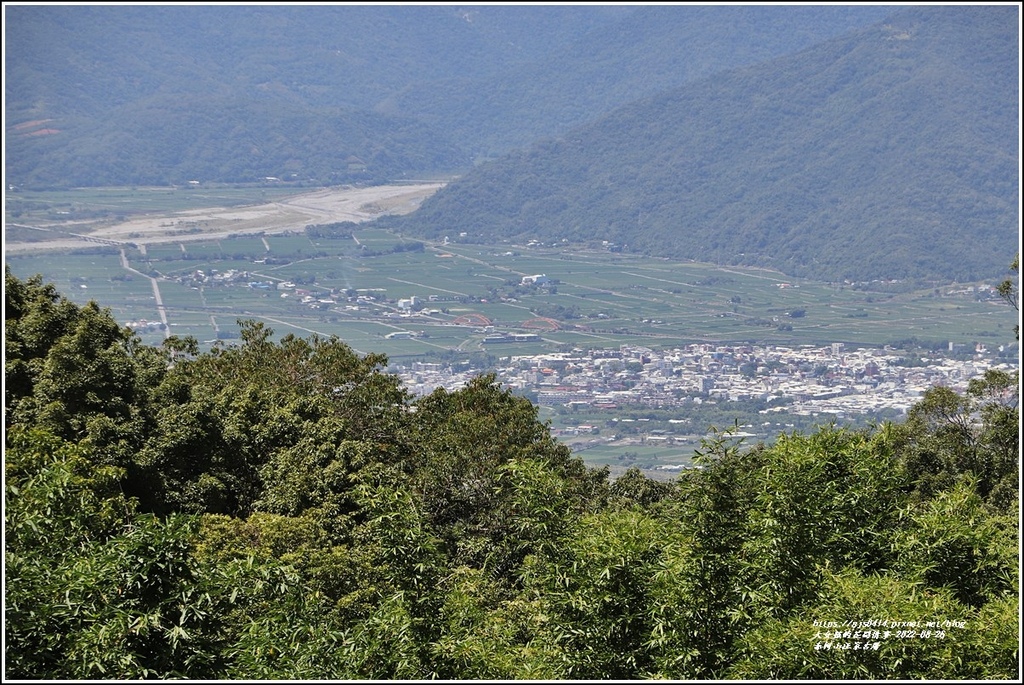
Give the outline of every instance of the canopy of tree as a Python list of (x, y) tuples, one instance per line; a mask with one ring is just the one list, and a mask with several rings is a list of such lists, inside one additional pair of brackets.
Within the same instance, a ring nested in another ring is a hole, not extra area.
[(262, 324), (247, 322), (241, 344), (199, 353), (194, 340), (171, 338), (161, 348), (145, 346), (95, 305), (79, 307), (36, 278), (23, 281), (5, 277), (5, 677), (9, 679), (440, 679), (837, 678), (1017, 679), (1018, 675), (1018, 378), (993, 371), (962, 396), (941, 387), (929, 392), (904, 423), (858, 432), (823, 426), (808, 434), (781, 435), (775, 444), (744, 447), (724, 432), (705, 442), (700, 467), (667, 484), (633, 471), (610, 483), (607, 471), (590, 469), (551, 436), (530, 403), (482, 376), (463, 388), (412, 399), (376, 354), (361, 357), (339, 340), (284, 338), (275, 343)]

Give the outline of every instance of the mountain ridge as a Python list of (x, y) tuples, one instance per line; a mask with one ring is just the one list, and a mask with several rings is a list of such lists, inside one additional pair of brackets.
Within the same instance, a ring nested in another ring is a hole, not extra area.
[[(322, 130), (339, 116), (345, 120), (333, 134), (347, 154), (392, 160), (349, 175), (344, 166), (324, 174), (322, 162), (298, 171), (310, 183), (358, 182), (428, 172), (413, 158), (403, 167), (399, 140), (424, 149), (447, 145), (434, 172), (445, 175), (470, 169), (472, 158), (486, 158), (600, 116), (614, 107), (700, 74), (780, 52), (865, 21), (883, 8), (788, 8), (785, 13), (757, 7), (506, 6), (201, 7), (6, 7), (6, 117), (12, 145), (7, 156), (8, 177), (16, 186), (49, 187), (140, 183), (139, 172), (152, 181), (177, 182), (183, 177), (235, 182), (296, 173), (270, 161), (292, 154), (276, 148), (253, 170), (228, 159), (185, 168), (153, 168), (147, 158), (172, 156), (175, 151), (153, 150), (151, 140), (165, 137), (152, 103), (164, 103), (169, 120), (182, 119), (178, 98), (210, 119), (227, 120), (237, 141), (225, 147), (218, 127), (193, 126), (177, 145), (198, 149), (180, 156), (204, 157), (211, 149), (239, 150), (250, 137), (266, 150), (274, 146), (247, 122), (263, 120), (268, 106), (307, 110), (303, 130)], [(323, 159), (323, 145), (310, 141), (298, 154)], [(47, 122), (24, 136), (10, 126)], [(416, 141), (403, 135), (416, 128)], [(371, 142), (360, 148), (352, 138)], [(104, 168), (104, 155), (115, 161)]]
[(483, 166), (429, 199), (416, 214), (393, 221), (400, 230), (431, 237), (453, 231), (504, 239), (607, 240), (633, 250), (682, 258), (776, 268), (788, 274), (828, 280), (917, 277), (968, 280), (1004, 273), (1017, 240), (1019, 86), (1008, 57), (1019, 53), (1011, 8), (962, 8), (906, 9), (889, 20), (768, 63), (733, 70), (618, 109), (600, 121)]

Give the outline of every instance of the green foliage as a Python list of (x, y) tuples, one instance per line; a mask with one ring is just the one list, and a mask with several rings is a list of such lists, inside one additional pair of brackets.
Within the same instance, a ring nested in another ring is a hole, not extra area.
[(645, 476), (639, 468), (631, 467), (614, 481), (609, 489), (609, 498), (611, 503), (620, 503), (624, 506), (636, 507), (642, 510), (649, 510), (657, 503), (670, 496), (673, 491), (673, 484), (655, 480)]
[(737, 557), (743, 541), (743, 524), (753, 504), (755, 470), (747, 466), (760, 460), (762, 453), (756, 450), (743, 454), (727, 430), (706, 441), (698, 457), (704, 468), (681, 480), (678, 505), (667, 514), (682, 527), (670, 542), (653, 576), (650, 647), (657, 677), (676, 678), (682, 676), (696, 678), (714, 678), (730, 656), (735, 639), (752, 620), (746, 608), (747, 596), (757, 592), (743, 575), (748, 570)]
[(935, 588), (946, 588), (962, 605), (979, 607), (1012, 591), (1017, 582), (1018, 543), (1015, 517), (989, 515), (972, 481), (968, 479), (958, 482), (951, 490), (941, 493), (927, 503), (912, 505), (900, 511), (900, 517), (908, 519), (893, 537), (893, 546), (898, 558), (894, 566), (902, 577)]
[(295, 573), (272, 565), (261, 567), (234, 564), (244, 569), (255, 601), (237, 616), (228, 616), (228, 623), (237, 630), (237, 639), (223, 650), (229, 664), (218, 677), (235, 679), (298, 680), (320, 678), (341, 679), (347, 677), (335, 652), (344, 640), (341, 626), (324, 614), (318, 593), (306, 593), (301, 588), (302, 578)]
[(7, 677), (57, 679), (209, 677), (217, 672), (219, 638), (216, 631), (224, 609), (213, 595), (220, 588), (189, 562), (194, 522), (178, 515), (162, 520), (134, 513), (134, 505), (117, 491), (118, 471), (112, 467), (96, 467), (87, 451), (42, 432), (14, 429), (7, 439), (5, 500), (5, 632)]
[(1019, 88), (1016, 67), (1007, 55), (1016, 54), (1018, 39), (1011, 8), (961, 8), (953, 13), (919, 6), (893, 15), (884, 23), (818, 44), (798, 54), (723, 73), (620, 108), (593, 123), (478, 167), (425, 201), (416, 213), (387, 221), (404, 233), (437, 237), (465, 231), (471, 241), (568, 241), (598, 245), (607, 240), (631, 252), (720, 263), (767, 267), (789, 274), (831, 281), (884, 279), (977, 280), (1002, 274), (1007, 245), (1018, 243), (1017, 152), (1014, 145)]
[(905, 423), (854, 431), (827, 425), (747, 448), (728, 430), (716, 431), (697, 453), (698, 466), (672, 483), (651, 482), (634, 469), (609, 485), (607, 470), (589, 470), (537, 420), (537, 408), (487, 377), (412, 401), (377, 354), (361, 357), (338, 340), (270, 339), (269, 329), (246, 322), (240, 344), (200, 354), (193, 341), (172, 339), (161, 350), (142, 347), (95, 306), (75, 307), (37, 279), (22, 283), (7, 274), (9, 370), (19, 381), (5, 442), (5, 676), (10, 679), (265, 679), (269, 680), (520, 679), (1015, 679), (1018, 672), (1019, 508), (1016, 502), (1018, 377), (995, 370), (971, 383), (964, 396), (936, 387), (912, 410)]
[(748, 560), (751, 585), (758, 588), (759, 600), (774, 617), (786, 614), (816, 596), (819, 567), (854, 567), (869, 570), (887, 569), (890, 561), (884, 532), (893, 527), (906, 480), (892, 457), (885, 431), (872, 438), (862, 434), (822, 427), (809, 437), (785, 436), (764, 453), (757, 480), (758, 491), (747, 523), (748, 537), (739, 553)]
[(977, 478), (976, 488), (979, 494), (996, 509), (1005, 511), (1017, 498), (1018, 489), (1019, 411), (1019, 375), (990, 369), (980, 378), (971, 380), (966, 394), (961, 395), (945, 387), (937, 386), (926, 391), (921, 401), (908, 412), (907, 421), (896, 430), (898, 450), (919, 492), (926, 497), (948, 487), (968, 473)]
[(645, 677), (653, 665), (647, 642), (651, 633), (651, 580), (670, 533), (663, 522), (634, 511), (610, 511), (584, 517), (579, 521), (574, 535), (556, 551), (530, 559), (527, 591), (539, 602), (539, 610), (548, 618), (534, 637), (556, 651), (550, 666), (560, 679), (592, 680), (607, 679), (637, 679)]
[(131, 454), (139, 447), (139, 437), (148, 429), (151, 409), (149, 399), (152, 384), (161, 378), (165, 362), (162, 354), (141, 344), (129, 329), (119, 327), (107, 310), (101, 310), (94, 302), (81, 308), (58, 294), (52, 285), (44, 285), (38, 276), (22, 282), (13, 276), (8, 266), (5, 278), (5, 426), (21, 423), (43, 426), (56, 435), (73, 440), (85, 440), (105, 450), (108, 463), (126, 467)]
[(437, 666), (438, 677), (445, 679), (551, 679), (556, 670), (545, 663), (545, 656), (554, 653), (554, 646), (533, 637), (549, 617), (540, 613), (538, 602), (518, 598), (505, 600), (505, 593), (498, 583), (488, 578), (485, 571), (462, 566), (443, 579), (439, 590), (444, 600), (437, 617), (440, 635), (431, 647), (431, 658)]
[(70, 301), (60, 295), (52, 284), (43, 285), (41, 277), (34, 277), (22, 282), (12, 275), (10, 267), (5, 266), (5, 425), (10, 426), (17, 416), (17, 406), (20, 401), (30, 396), (36, 379), (42, 371), (42, 365), (49, 350), (59, 339), (69, 332), (78, 315), (78, 308)]
[[(853, 570), (828, 575), (818, 604), (806, 614), (767, 622), (744, 637), (736, 663), (725, 673), (728, 678), (754, 680), (841, 679), (942, 679), (950, 677), (969, 679), (1015, 679), (1019, 671), (1015, 643), (1017, 638), (1012, 619), (1006, 612), (1008, 597), (978, 613), (959, 603), (946, 591), (924, 591), (916, 582), (883, 575), (863, 575)], [(850, 636), (834, 638), (836, 631)]]
[[(656, 577), (652, 648), (656, 649), (656, 673), (663, 677), (821, 678), (827, 677), (873, 677), (887, 660), (842, 660), (840, 654), (815, 651), (810, 621), (859, 618), (828, 612), (837, 572), (847, 578), (884, 578), (901, 592), (946, 598), (949, 615), (956, 618), (1010, 596), (1017, 585), (1015, 515), (993, 516), (983, 505), (972, 479), (917, 505), (907, 494), (912, 482), (895, 450), (902, 435), (890, 425), (870, 434), (824, 427), (807, 436), (785, 436), (774, 445), (742, 452), (723, 435), (707, 444), (703, 456), (707, 468), (685, 479), (678, 509), (682, 540), (668, 549)], [(925, 616), (932, 610), (912, 600), (913, 610), (865, 611), (862, 618)], [(772, 648), (780, 650), (777, 657), (766, 659)]]
[(529, 401), (499, 386), (493, 374), (477, 377), (454, 393), (440, 389), (416, 402), (418, 455), (413, 477), (423, 497), (424, 513), (447, 543), (457, 561), (478, 568), (485, 567), (509, 581), (522, 558), (561, 533), (564, 521), (600, 503), (604, 495), (605, 471), (590, 472), (578, 458), (572, 457), (567, 447), (553, 439), (546, 426), (537, 421), (537, 409)]
[(378, 372), (387, 359), (380, 355), (360, 357), (338, 339), (305, 340), (286, 335), (279, 344), (269, 342), (270, 330), (257, 322), (242, 322), (242, 345), (215, 349), (209, 354), (177, 360), (157, 392), (168, 401), (160, 409), (158, 426), (137, 459), (147, 478), (145, 491), (135, 493), (148, 499), (153, 510), (179, 509), (236, 514), (251, 513), (258, 506), (270, 512), (295, 515), (310, 506), (331, 507), (334, 516), (342, 513), (343, 503), (323, 501), (329, 490), (339, 496), (344, 489), (344, 472), (372, 459), (398, 458), (402, 440), (393, 440), (407, 420), (404, 408), (408, 397), (396, 378)]

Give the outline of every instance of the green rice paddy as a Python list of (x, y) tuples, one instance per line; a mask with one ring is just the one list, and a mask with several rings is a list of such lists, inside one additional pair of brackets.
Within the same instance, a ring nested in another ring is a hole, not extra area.
[[(233, 238), (177, 244), (151, 246), (144, 255), (133, 249), (125, 253), (130, 269), (126, 271), (116, 248), (95, 248), (81, 252), (7, 257), (6, 262), (19, 278), (39, 274), (76, 302), (94, 301), (111, 309), (120, 320), (160, 320), (148, 275), (155, 275), (173, 333), (208, 341), (237, 330), (236, 318), (265, 319), (277, 333), (336, 335), (362, 351), (377, 351), (405, 359), (443, 349), (481, 350), (504, 355), (548, 352), (569, 347), (617, 347), (623, 344), (670, 348), (694, 342), (743, 343), (788, 345), (842, 343), (857, 346), (879, 346), (913, 337), (925, 343), (1012, 343), (1014, 315), (1000, 300), (984, 296), (968, 285), (894, 294), (794, 279), (774, 272), (597, 252), (459, 245), (427, 246), (425, 250), (390, 252), (402, 239), (377, 229), (356, 232), (355, 238), (310, 238), (304, 235)], [(187, 285), (176, 280), (200, 270), (209, 275), (233, 270), (248, 276), (228, 285)], [(250, 280), (276, 284), (288, 281), (333, 303), (304, 303), (298, 294), (248, 287)], [(542, 342), (483, 345), (484, 333), (498, 331), (535, 332)], [(396, 301), (414, 297), (430, 318), (397, 318)], [(377, 296), (379, 302), (352, 310), (343, 292)], [(544, 286), (520, 286), (523, 275), (545, 274), (552, 282)], [(424, 338), (386, 338), (388, 332), (429, 330)], [(367, 257), (361, 244), (383, 253)]]

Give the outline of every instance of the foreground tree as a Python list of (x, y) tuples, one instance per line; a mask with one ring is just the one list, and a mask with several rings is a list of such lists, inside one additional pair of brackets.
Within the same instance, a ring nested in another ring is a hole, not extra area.
[(930, 497), (952, 486), (959, 480), (969, 476), (975, 478), (976, 492), (998, 511), (1008, 511), (1018, 498), (1019, 448), (1019, 375), (990, 369), (981, 377), (970, 381), (967, 392), (961, 395), (947, 387), (937, 386), (926, 391), (922, 399), (909, 411), (906, 422), (895, 429), (897, 451), (918, 493), (923, 497)]
[[(965, 395), (936, 387), (899, 423), (856, 432), (828, 425), (748, 448), (725, 430), (703, 444), (698, 467), (665, 485), (631, 471), (609, 486), (606, 470), (588, 469), (537, 420), (537, 409), (486, 375), (461, 388), (411, 400), (380, 356), (361, 357), (338, 340), (280, 338), (259, 324), (245, 323), (242, 344), (200, 353), (193, 341), (172, 339), (163, 348), (146, 348), (96, 307), (77, 308), (37, 281), (21, 282), (8, 276), (8, 405), (5, 453), (5, 647), (8, 678), (395, 679), (1016, 678), (1018, 634), (1017, 377), (995, 370), (972, 382)], [(854, 638), (853, 621), (916, 622), (917, 637), (891, 634)]]
[[(1019, 274), (1019, 252), (1014, 258), (1010, 265), (1010, 270), (1014, 275), (1005, 279), (997, 286), (997, 292), (1015, 311), (1019, 312), (1019, 286), (1014, 280)], [(1015, 333), (1015, 337), (1019, 340), (1019, 324), (1016, 324), (1014, 329)]]

